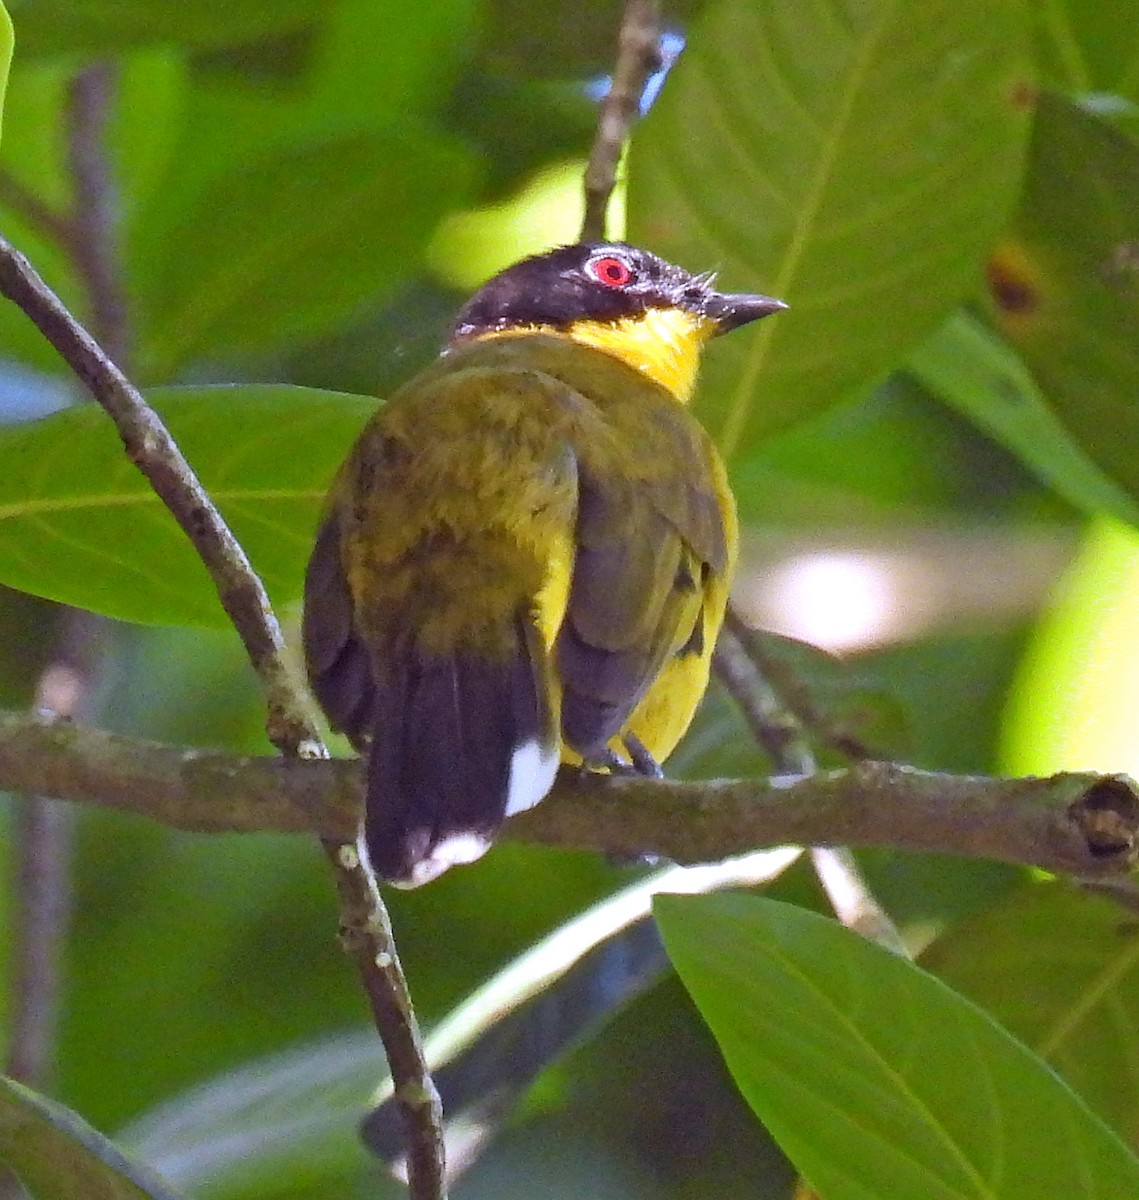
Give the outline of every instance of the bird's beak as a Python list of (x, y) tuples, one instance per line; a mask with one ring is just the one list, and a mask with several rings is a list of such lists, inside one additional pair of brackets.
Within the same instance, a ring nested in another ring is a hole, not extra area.
[(787, 305), (778, 299), (758, 294), (733, 294), (713, 293), (704, 303), (705, 314), (715, 323), (715, 335), (723, 334), (763, 317), (787, 309)]

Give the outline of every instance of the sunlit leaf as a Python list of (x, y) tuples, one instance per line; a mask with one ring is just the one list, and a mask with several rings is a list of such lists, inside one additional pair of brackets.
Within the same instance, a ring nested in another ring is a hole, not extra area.
[(977, 0), (878, 0), (833, 4), (828, 0), (715, 0), (690, 31), (689, 45), (632, 145), (629, 168), (629, 222), (632, 235), (693, 269), (717, 268), (729, 287), (768, 292), (790, 302), (791, 310), (727, 338), (709, 352), (703, 410), (723, 449), (744, 452), (771, 433), (869, 387), (974, 287), (983, 255), (1005, 222), (1018, 184), (1029, 115), (1030, 79), (1017, 5)]
[(1023, 653), (1005, 699), (999, 766), (1015, 774), (1040, 774), (1061, 770), (1121, 771), (1139, 776), (1139, 746), (1135, 734), (1135, 715), (1139, 705), (1139, 536), (1134, 527), (1104, 518), (1091, 523), (1076, 556), (1058, 583)]
[(822, 1199), (960, 1200), (1126, 1200), (1139, 1190), (1139, 1164), (1125, 1147), (1046, 1066), (978, 1009), (918, 968), (830, 921), (797, 907), (743, 895), (659, 899), (655, 908), (669, 954), (712, 1031), (744, 1096)]
[(12, 1080), (0, 1077), (0, 1161), (15, 1169), (36, 1200), (170, 1200), (175, 1200), (175, 1193), (149, 1169), (127, 1158), (114, 1144), (93, 1129), (75, 1113)]
[[(113, 426), (100, 408), (81, 406), (35, 422), (0, 430), (0, 583), (101, 613), (143, 623), (222, 625), (226, 620), (213, 588), (190, 543), (125, 454)], [(169, 389), (152, 395), (156, 408), (241, 541), (278, 604), (298, 598), (316, 520), (333, 473), (376, 402), (363, 397), (280, 386)]]
[(8, 76), (13, 54), (14, 36), (12, 22), (7, 10), (4, 5), (0, 2), (0, 116), (2, 116), (4, 102), (8, 81)]

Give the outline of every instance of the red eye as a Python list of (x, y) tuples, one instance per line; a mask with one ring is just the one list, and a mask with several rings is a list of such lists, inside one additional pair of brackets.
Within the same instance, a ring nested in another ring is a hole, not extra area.
[(618, 288), (623, 287), (630, 283), (633, 277), (633, 271), (624, 260), (614, 256), (606, 256), (594, 260), (589, 263), (589, 270), (597, 281), (608, 287)]

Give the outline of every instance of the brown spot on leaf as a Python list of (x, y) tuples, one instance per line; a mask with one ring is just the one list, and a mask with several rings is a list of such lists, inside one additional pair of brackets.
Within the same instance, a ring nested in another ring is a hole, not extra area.
[(1020, 315), (1034, 311), (1037, 305), (1037, 296), (1028, 279), (1007, 269), (1006, 265), (994, 257), (987, 265), (986, 272), (990, 292), (997, 305), (1003, 312)]
[(1016, 80), (1012, 86), (1009, 94), (1011, 103), (1014, 109), (1025, 111), (1031, 111), (1035, 109), (1039, 94), (1038, 89), (1030, 82), (1026, 80)]
[(996, 320), (1006, 334), (1015, 339), (1027, 335), (1039, 316), (1045, 297), (1044, 278), (1037, 262), (1020, 242), (1008, 240), (999, 244), (990, 255), (985, 268), (988, 291), (994, 306)]

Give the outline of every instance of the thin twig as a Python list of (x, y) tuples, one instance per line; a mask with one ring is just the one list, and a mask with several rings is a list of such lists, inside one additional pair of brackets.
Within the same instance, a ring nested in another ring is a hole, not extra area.
[[(128, 453), (193, 542), (265, 688), (268, 709), (267, 732), (285, 756), (318, 759), (327, 755), (303, 694), (285, 664), (283, 636), (260, 579), (161, 421), (86, 330), (80, 326), (20, 253), (0, 237), (0, 291), (24, 311), (112, 417)], [(409, 1191), (416, 1200), (443, 1200), (445, 1172), (437, 1101), (431, 1102), (434, 1091), (386, 912), (363, 860), (343, 853), (344, 837), (322, 839), (342, 901), (342, 935), (351, 950), (377, 1020), (391, 1011), (400, 1014), (400, 1020), (378, 1027), (408, 1126), (409, 1148)]]
[(841, 923), (854, 931), (903, 957), (912, 957), (896, 925), (873, 893), (852, 851), (846, 846), (813, 846), (810, 852), (814, 870), (836, 916)]
[(768, 756), (776, 773), (791, 776), (809, 776), (816, 772), (817, 764), (800, 722), (786, 709), (762, 672), (750, 656), (730, 625), (725, 624), (718, 640), (714, 656), (714, 667), (717, 675), (739, 707), (752, 735)]
[[(782, 775), (809, 777), (817, 774), (818, 766), (803, 725), (785, 706), (746, 649), (730, 623), (722, 631), (714, 654), (717, 674), (740, 706), (754, 737), (767, 752), (776, 771)], [(817, 876), (840, 922), (895, 952), (908, 954), (898, 929), (871, 891), (852, 853), (845, 846), (822, 846), (812, 845), (811, 857)]]
[(615, 185), (617, 168), (632, 125), (637, 116), (645, 85), (651, 74), (660, 67), (660, 0), (626, 0), (618, 41), (618, 51), (609, 89), (601, 103), (597, 132), (584, 176), (585, 209), (581, 232), (581, 241), (600, 240), (606, 236), (606, 215), (610, 198)]
[[(8, 1074), (37, 1088), (47, 1085), (53, 1058), (62, 979), (62, 953), (70, 918), (72, 812), (55, 800), (26, 794), (15, 799), (13, 906), (14, 910), (10, 982), (11, 1020), (8, 1047)], [(72, 259), (103, 342), (117, 348), (120, 363), (126, 347), (126, 309), (118, 286), (117, 215), (111, 199), (111, 175), (106, 133), (113, 79), (107, 66), (82, 69), (71, 82), (66, 118), (73, 215), (71, 222), (54, 214), (41, 200), (14, 184), (10, 193), (23, 207), (25, 217), (40, 221)], [(75, 609), (63, 609), (57, 623), (57, 646), (38, 682), (33, 704), (38, 714), (64, 718), (93, 716), (91, 701), (103, 642), (99, 618)]]
[(67, 215), (54, 209), (41, 197), (4, 169), (0, 169), (0, 205), (9, 209), (24, 221), (33, 231), (51, 241), (60, 248), (69, 252), (75, 240), (74, 226)]
[(793, 716), (809, 735), (812, 742), (826, 747), (851, 760), (878, 757), (842, 723), (834, 721), (827, 713), (820, 711), (807, 687), (792, 666), (769, 650), (771, 637), (750, 625), (730, 602), (725, 617), (724, 627), (738, 640), (752, 663), (777, 697), (781, 710)]
[(118, 240), (118, 203), (105, 139), (116, 85), (115, 68), (109, 63), (97, 63), (78, 73), (71, 82), (67, 102), (68, 163), (74, 187), (73, 234), (70, 251), (87, 296), (91, 327), (97, 340), (112, 360), (126, 371), (129, 351), (127, 307), (121, 276)]
[(12, 838), (16, 858), (12, 887), (12, 937), (8, 968), (8, 1002), (11, 1010), (5, 1068), (7, 1076), (40, 1090), (46, 1086), (51, 1075), (59, 1008), (62, 941), (68, 925), (70, 909), (69, 870), (73, 813), (62, 803), (39, 796), (19, 796), (13, 799)]
[[(1139, 787), (1124, 776), (1066, 772), (1045, 778), (1008, 779), (929, 772), (889, 763), (866, 762), (810, 776), (693, 782), (594, 776), (563, 770), (548, 800), (508, 822), (503, 833), (510, 839), (602, 851), (625, 857), (647, 852), (681, 863), (710, 862), (759, 848), (786, 844), (875, 846), (987, 858), (1091, 878), (1121, 875), (1139, 858)], [(0, 712), (0, 790), (39, 790), (62, 799), (97, 804), (150, 817), (172, 827), (199, 832), (318, 831), (331, 841), (354, 843), (364, 766), (357, 760), (296, 761), (169, 747), (71, 724)]]
[[(8, 980), (11, 1013), (7, 1050), (7, 1074), (34, 1087), (45, 1087), (51, 1072), (59, 1007), (62, 949), (70, 914), (70, 867), (73, 814), (56, 799), (31, 794), (15, 796), (13, 845), (16, 862), (13, 892), (12, 942)], [(61, 615), (59, 642), (54, 659), (39, 676), (33, 709), (39, 718), (70, 718), (89, 711), (91, 684), (99, 655), (90, 635), (88, 614), (66, 609)]]
[(356, 964), (372, 1009), (374, 1022), (384, 1041), (396, 1101), (402, 1113), (407, 1151), (407, 1176), (411, 1195), (417, 1200), (446, 1200), (447, 1181), (442, 1102), (426, 1061), (421, 1034), (399, 958), (390, 919), (363, 854), (359, 835), (354, 843), (326, 839), (322, 842), (334, 866), (341, 911), (341, 944)]

